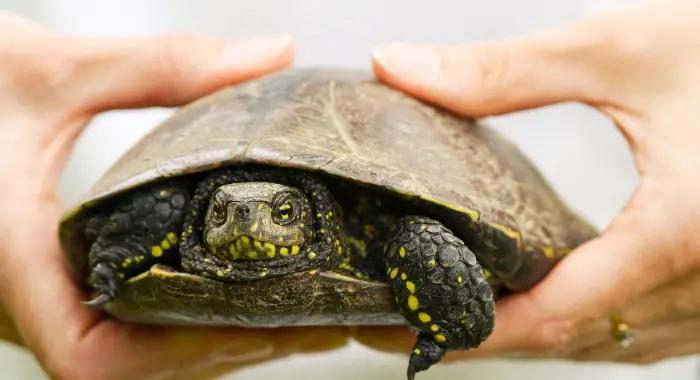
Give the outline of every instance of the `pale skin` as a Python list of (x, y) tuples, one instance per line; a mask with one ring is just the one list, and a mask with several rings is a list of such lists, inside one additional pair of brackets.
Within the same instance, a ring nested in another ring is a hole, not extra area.
[[(451, 353), (445, 358), (455, 360), (486, 356), (554, 357), (578, 360), (596, 360), (647, 363), (671, 357), (700, 353), (700, 178), (700, 106), (700, 2), (689, 0), (639, 2), (633, 7), (599, 15), (555, 30), (489, 43), (440, 47), (400, 43), (381, 46), (374, 51), (374, 70), (381, 80), (408, 93), (461, 114), (481, 117), (496, 115), (568, 101), (586, 103), (611, 118), (628, 141), (641, 180), (621, 213), (602, 231), (602, 236), (573, 251), (544, 281), (530, 291), (497, 302), (495, 332), (478, 350)], [(405, 352), (412, 343), (412, 335), (400, 329), (361, 329), (358, 339), (369, 346), (392, 352)], [(637, 328), (637, 341), (624, 350), (610, 337), (610, 314), (616, 312)]]
[(57, 180), (76, 137), (95, 114), (112, 109), (181, 105), (223, 86), (281, 69), (291, 64), (294, 50), (290, 38), (285, 36), (247, 40), (223, 41), (202, 36), (180, 35), (139, 38), (106, 39), (56, 35), (28, 20), (6, 13), (0, 13), (0, 109), (0, 118), (5, 129), (0, 144), (0, 160), (6, 164), (0, 167), (0, 197), (3, 201), (0, 225), (3, 235), (0, 253), (0, 337), (30, 349), (51, 379), (207, 379), (247, 366), (299, 353), (331, 349), (345, 345), (348, 334), (344, 329), (290, 329), (272, 330), (200, 328), (158, 328), (127, 325), (109, 319), (82, 304), (85, 297), (72, 282), (65, 268), (57, 237), (58, 219), (63, 209), (57, 194)]
[[(700, 156), (696, 149), (700, 134), (700, 4), (691, 0), (647, 2), (609, 14), (603, 14), (557, 30), (484, 44), (441, 47), (389, 44), (375, 50), (373, 64), (378, 78), (397, 88), (465, 115), (489, 116), (566, 101), (584, 102), (610, 117), (628, 138), (640, 177), (639, 185), (622, 212), (613, 220), (600, 237), (574, 251), (542, 283), (528, 292), (498, 302), (495, 333), (476, 351), (448, 353), (446, 361), (487, 356), (558, 357), (577, 360), (606, 360), (645, 363), (671, 357), (700, 353), (700, 203)], [(0, 215), (0, 227), (5, 233), (0, 248), (0, 300), (6, 312), (0, 314), (0, 336), (30, 349), (53, 379), (207, 378), (242, 367), (280, 358), (293, 353), (334, 349), (344, 344), (350, 332), (334, 328), (266, 331), (242, 329), (142, 328), (107, 319), (80, 304), (84, 296), (72, 283), (62, 263), (55, 229), (62, 207), (56, 194), (57, 180), (77, 135), (96, 113), (112, 109), (180, 105), (223, 86), (287, 67), (292, 61), (293, 47), (286, 37), (228, 44), (203, 36), (174, 36), (120, 39), (102, 39), (56, 35), (31, 22), (9, 14), (0, 14), (0, 37), (0, 58), (0, 116), (7, 131), (0, 140), (3, 211)], [(416, 338), (403, 327), (388, 329), (361, 328), (353, 335), (368, 346), (405, 355)], [(615, 311), (638, 328), (636, 343), (623, 350), (611, 339), (609, 315)]]

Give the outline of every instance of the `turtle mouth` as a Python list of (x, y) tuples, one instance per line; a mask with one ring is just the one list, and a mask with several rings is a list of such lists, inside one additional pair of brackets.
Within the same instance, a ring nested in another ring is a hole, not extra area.
[(226, 246), (222, 246), (217, 249), (217, 255), (228, 260), (238, 261), (267, 260), (279, 259), (298, 255), (302, 251), (303, 244), (295, 245), (280, 245), (265, 241), (258, 240), (246, 235), (238, 237)]

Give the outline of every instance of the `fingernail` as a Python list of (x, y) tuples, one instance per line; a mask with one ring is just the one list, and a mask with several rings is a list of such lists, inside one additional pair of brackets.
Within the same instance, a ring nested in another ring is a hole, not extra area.
[(227, 344), (214, 351), (212, 355), (212, 358), (220, 362), (234, 363), (249, 362), (261, 360), (271, 357), (275, 351), (275, 345), (271, 342), (262, 339), (260, 340), (242, 340)]
[(267, 63), (281, 56), (291, 46), (293, 37), (290, 35), (280, 35), (278, 36), (266, 36), (234, 41), (230, 43), (222, 50), (218, 60), (218, 64), (229, 67), (234, 66), (244, 67)]
[(402, 76), (410, 76), (415, 75), (426, 76), (435, 76), (439, 74), (441, 70), (442, 60), (439, 49), (433, 46), (399, 43), (378, 46), (374, 49), (372, 54), (376, 62), (386, 70), (395, 75)]

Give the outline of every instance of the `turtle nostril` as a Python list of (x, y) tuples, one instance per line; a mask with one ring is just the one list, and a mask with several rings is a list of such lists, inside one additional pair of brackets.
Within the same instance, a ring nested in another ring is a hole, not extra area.
[(236, 209), (236, 213), (241, 216), (247, 216), (249, 215), (251, 211), (249, 206), (245, 205), (239, 205)]

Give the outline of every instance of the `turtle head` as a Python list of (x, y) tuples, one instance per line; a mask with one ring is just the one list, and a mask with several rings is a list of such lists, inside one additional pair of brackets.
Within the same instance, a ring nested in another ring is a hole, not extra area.
[(205, 216), (204, 241), (210, 252), (226, 260), (258, 260), (281, 259), (299, 254), (306, 245), (315, 239), (314, 222), (308, 200), (303, 192), (296, 188), (270, 182), (244, 182), (224, 185), (218, 188), (211, 197)]

